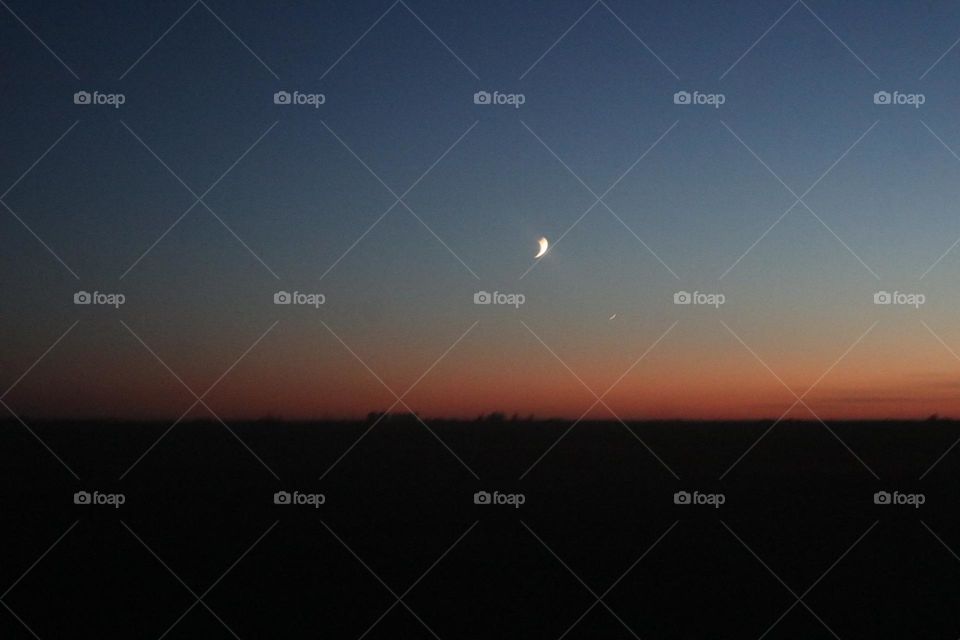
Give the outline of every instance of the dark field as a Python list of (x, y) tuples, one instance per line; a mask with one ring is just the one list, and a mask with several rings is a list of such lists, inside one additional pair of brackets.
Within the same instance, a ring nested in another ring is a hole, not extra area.
[[(941, 457), (960, 437), (960, 425), (951, 421), (842, 423), (791, 422), (779, 423), (744, 456), (771, 423), (628, 423), (635, 435), (618, 422), (580, 423), (543, 457), (570, 422), (447, 422), (384, 419), (344, 455), (372, 423), (227, 423), (249, 450), (220, 423), (180, 423), (148, 451), (170, 424), (26, 423), (78, 475), (79, 481), (19, 422), (0, 423), (3, 552), (0, 558), (0, 638), (442, 638), (896, 638), (957, 638), (960, 633), (960, 537), (960, 447)], [(73, 504), (76, 491), (123, 494), (123, 506)], [(722, 506), (673, 504), (677, 491), (722, 494)], [(473, 504), (476, 491), (523, 494), (523, 505)], [(273, 504), (276, 491), (324, 494), (325, 504)], [(923, 505), (873, 504), (880, 490)]]

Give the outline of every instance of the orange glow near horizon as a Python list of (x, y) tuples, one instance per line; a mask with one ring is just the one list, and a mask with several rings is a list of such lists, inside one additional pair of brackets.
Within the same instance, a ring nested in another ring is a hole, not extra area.
[[(851, 331), (847, 341), (801, 350), (758, 341), (754, 356), (726, 330), (714, 327), (708, 351), (697, 344), (701, 327), (673, 331), (639, 363), (635, 362), (660, 334), (650, 330), (625, 347), (614, 338), (590, 350), (545, 333), (541, 337), (554, 354), (522, 327), (510, 333), (510, 339), (493, 347), (480, 331), (437, 363), (392, 412), (413, 411), (425, 417), (468, 419), (493, 412), (536, 418), (733, 420), (775, 418), (813, 419), (813, 413), (823, 419), (922, 419), (932, 414), (960, 417), (960, 364), (932, 338), (912, 342), (910, 352), (899, 359), (891, 355), (887, 338), (878, 330), (837, 361), (858, 335)], [(425, 356), (411, 348), (372, 344), (356, 351), (376, 376), (330, 336), (319, 333), (312, 349), (299, 348), (281, 336), (253, 352), (204, 399), (224, 419), (256, 419), (267, 417), (295, 420), (354, 418), (389, 409), (396, 400), (391, 391), (401, 394), (439, 357), (435, 349)], [(76, 346), (64, 346), (57, 360), (42, 365), (14, 389), (6, 401), (21, 415), (39, 418), (177, 419), (194, 401), (194, 396), (146, 352), (136, 352), (128, 362), (104, 353), (93, 357)], [(170, 364), (198, 394), (203, 393), (230, 361), (198, 363), (171, 358)], [(187, 418), (201, 418), (209, 414), (202, 407), (194, 409)], [(55, 408), (47, 399), (51, 389), (59, 390)], [(814, 382), (816, 386), (798, 404), (791, 390), (801, 397)], [(592, 394), (603, 395), (603, 404)]]

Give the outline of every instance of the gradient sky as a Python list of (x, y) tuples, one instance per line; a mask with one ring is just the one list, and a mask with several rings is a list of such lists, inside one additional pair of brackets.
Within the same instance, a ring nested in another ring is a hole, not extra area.
[[(960, 46), (939, 59), (960, 36), (960, 5), (954, 2), (887, 2), (878, 11), (847, 2), (781, 2), (620, 2), (559, 1), (530, 2), (407, 0), (406, 5), (387, 2), (225, 2), (189, 3), (34, 3), (12, 0), (0, 15), (0, 191), (3, 201), (76, 273), (78, 280), (9, 211), (0, 207), (0, 393), (12, 386), (75, 321), (80, 321), (3, 399), (25, 416), (176, 418), (195, 399), (120, 322), (128, 325), (197, 395), (209, 388), (274, 322), (278, 323), (205, 398), (223, 418), (359, 416), (388, 406), (438, 360), (404, 400), (425, 416), (469, 417), (492, 411), (577, 418), (617, 381), (592, 417), (780, 417), (814, 383), (804, 402), (822, 418), (960, 416), (960, 343), (959, 248), (923, 276), (960, 235), (960, 120)], [(133, 269), (128, 270), (196, 199), (152, 153), (199, 196), (270, 130), (203, 199), (243, 242), (198, 204)], [(540, 235), (556, 240), (591, 206), (599, 195), (649, 151), (606, 197), (595, 207), (526, 276)], [(73, 305), (75, 290), (122, 292), (128, 301), (120, 310)], [(272, 293), (282, 290), (325, 293), (322, 309), (275, 306)], [(677, 290), (724, 293), (722, 309), (673, 305)], [(521, 309), (472, 304), (476, 290), (524, 293)], [(923, 308), (873, 305), (877, 290), (924, 293)], [(78, 90), (125, 94), (121, 109), (72, 104)], [(878, 90), (925, 94), (923, 107), (874, 105), (873, 94)], [(272, 104), (277, 90), (326, 94), (321, 108)], [(522, 108), (473, 104), (477, 90), (525, 94)], [(673, 104), (679, 90), (725, 94), (722, 108)], [(728, 272), (762, 233), (842, 156), (803, 201), (793, 209)], [(405, 191), (469, 130), (404, 199), (417, 216), (398, 204), (369, 230), (396, 198)], [(18, 183), (18, 179), (77, 120), (76, 126)], [(811, 417), (801, 404), (790, 416)], [(561, 41), (530, 68), (582, 16)]]

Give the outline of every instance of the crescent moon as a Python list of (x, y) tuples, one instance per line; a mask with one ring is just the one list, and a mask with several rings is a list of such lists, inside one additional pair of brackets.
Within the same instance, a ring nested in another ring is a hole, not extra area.
[(534, 257), (538, 259), (545, 255), (547, 251), (549, 246), (549, 242), (545, 237), (541, 237), (538, 241), (539, 245), (539, 251)]

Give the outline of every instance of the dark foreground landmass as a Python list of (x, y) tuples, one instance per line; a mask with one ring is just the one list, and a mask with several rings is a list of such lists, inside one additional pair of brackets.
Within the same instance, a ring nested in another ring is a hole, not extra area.
[[(572, 423), (563, 421), (425, 421), (400, 417), (349, 423), (208, 422), (170, 423), (42, 423), (0, 422), (0, 603), (0, 638), (442, 638), (761, 638), (958, 638), (960, 631), (960, 449), (960, 422), (819, 422), (661, 423)], [(108, 504), (74, 504), (77, 491)]]

